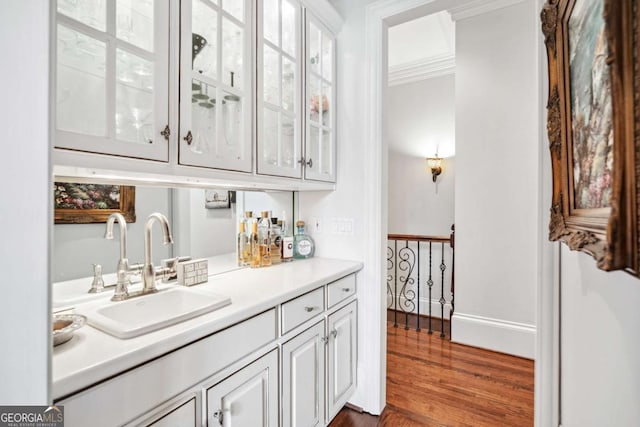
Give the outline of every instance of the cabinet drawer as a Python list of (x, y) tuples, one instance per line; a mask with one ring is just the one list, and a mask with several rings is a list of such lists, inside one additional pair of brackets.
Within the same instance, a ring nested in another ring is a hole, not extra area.
[(328, 307), (331, 307), (343, 300), (355, 294), (356, 290), (356, 278), (355, 274), (351, 274), (328, 285)]
[(289, 331), (320, 313), (324, 310), (324, 289), (322, 287), (294, 299), (282, 305), (282, 334), (286, 334)]

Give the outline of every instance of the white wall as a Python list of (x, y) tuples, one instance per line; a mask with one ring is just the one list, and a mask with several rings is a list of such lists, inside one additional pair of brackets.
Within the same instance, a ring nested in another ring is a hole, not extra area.
[[(386, 121), (389, 150), (415, 157), (433, 157), (437, 152), (440, 157), (451, 157), (455, 155), (455, 76), (451, 74), (410, 83), (392, 86), (388, 88), (386, 101), (387, 107)], [(394, 179), (392, 174), (389, 179)]]
[[(338, 2), (336, 6), (345, 21), (337, 40), (338, 70), (338, 96), (336, 110), (338, 117), (337, 139), (338, 143), (337, 187), (335, 192), (300, 193), (298, 218), (309, 221), (314, 218), (321, 218), (326, 225), (321, 235), (311, 233), (316, 243), (316, 256), (361, 260), (365, 258), (367, 237), (372, 231), (367, 229), (364, 221), (367, 202), (362, 186), (365, 181), (365, 163), (367, 159), (367, 147), (363, 127), (365, 112), (363, 101), (366, 97), (364, 76), (367, 72), (365, 61), (365, 7), (371, 0), (351, 0)], [(384, 406), (384, 391), (380, 389), (380, 381), (384, 382), (384, 366), (380, 366), (379, 354), (386, 354), (386, 345), (377, 336), (368, 336), (361, 332), (358, 338), (358, 388), (351, 402), (372, 413), (380, 413)], [(380, 284), (361, 273), (358, 277), (358, 320), (361, 331), (370, 329), (380, 318), (378, 298)], [(329, 227), (332, 218), (353, 218), (354, 228), (352, 235), (332, 235)]]
[(594, 260), (588, 255), (569, 251), (564, 244), (561, 252), (562, 366), (561, 382), (562, 386), (562, 426), (567, 427), (635, 426), (640, 425), (640, 350), (640, 335), (637, 330), (640, 323), (640, 311), (637, 306), (640, 299), (640, 281), (623, 272), (606, 273), (597, 269)]
[(456, 22), (456, 167), (455, 221), (456, 227), (456, 310), (452, 328), (454, 341), (533, 358), (535, 345), (535, 301), (538, 272), (538, 178), (540, 172), (538, 142), (538, 13), (535, 2), (523, 2), (515, 5), (465, 19)]
[[(388, 159), (389, 163), (388, 233), (399, 234), (413, 234), (435, 236), (446, 236), (450, 234), (451, 226), (454, 222), (454, 206), (455, 158), (451, 157), (443, 160), (442, 165), (443, 173), (438, 177), (436, 185), (433, 183), (431, 174), (426, 164), (425, 158), (404, 155), (390, 150)], [(394, 126), (394, 122), (390, 120), (389, 127)]]
[(3, 201), (0, 205), (0, 221), (3, 227), (0, 248), (0, 268), (2, 272), (3, 294), (0, 301), (0, 340), (2, 347), (0, 354), (0, 404), (45, 404), (49, 402), (49, 388), (51, 339), (48, 248), (50, 235), (48, 227), (52, 217), (50, 175), (48, 127), (49, 111), (48, 51), (49, 35), (49, 3), (38, 0), (3, 2), (0, 17), (0, 48), (3, 64), (0, 70), (3, 92), (0, 98), (0, 121), (3, 131), (3, 153), (0, 159), (0, 176), (4, 184)]
[[(53, 274), (52, 281), (56, 282), (91, 276), (93, 272), (92, 263), (103, 265), (103, 273), (112, 273), (116, 270), (120, 246), (119, 225), (114, 224), (114, 240), (104, 240), (105, 224), (101, 224), (56, 224), (53, 228), (53, 235), (52, 268)], [(170, 199), (170, 189), (143, 187), (138, 186), (135, 192), (136, 223), (127, 224), (127, 254), (130, 264), (144, 263), (144, 226), (149, 215), (154, 212), (159, 212), (171, 218)], [(160, 260), (170, 257), (172, 252), (170, 245), (163, 245), (162, 233), (159, 226), (155, 225), (152, 234), (152, 253), (155, 265), (160, 265)], [(174, 236), (177, 244), (179, 236)]]

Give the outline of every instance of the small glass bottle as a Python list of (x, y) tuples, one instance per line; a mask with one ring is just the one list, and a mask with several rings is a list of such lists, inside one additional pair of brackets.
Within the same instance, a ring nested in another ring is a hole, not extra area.
[(260, 256), (260, 261), (262, 266), (270, 266), (272, 262), (271, 261), (271, 248), (272, 234), (271, 223), (268, 211), (262, 211), (260, 220), (258, 224), (258, 233)]
[(245, 222), (240, 220), (239, 226), (239, 230), (237, 238), (237, 260), (238, 266), (245, 266), (249, 264), (251, 260), (251, 253), (250, 236), (247, 235), (245, 228)]
[(250, 264), (251, 268), (256, 268), (261, 267), (261, 263), (260, 248), (258, 233), (258, 224), (254, 220), (251, 224), (252, 228), (250, 240), (251, 260)]
[(281, 228), (278, 224), (277, 218), (271, 218), (272, 226), (271, 253), (270, 251), (271, 261), (272, 265), (275, 264), (280, 264), (281, 260), (281, 249), (282, 239)]
[(305, 259), (313, 257), (315, 250), (315, 245), (311, 237), (305, 234), (305, 225), (304, 221), (296, 221), (297, 232), (294, 238), (294, 242), (293, 246), (294, 250), (293, 257), (296, 259)]

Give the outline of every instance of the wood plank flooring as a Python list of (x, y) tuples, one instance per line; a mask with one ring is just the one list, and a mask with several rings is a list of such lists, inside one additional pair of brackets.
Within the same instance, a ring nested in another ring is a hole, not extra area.
[(420, 332), (394, 327), (388, 322), (387, 339), (387, 406), (380, 417), (358, 413), (349, 409), (343, 409), (329, 427), (367, 427), (380, 426), (403, 427), (425, 426), (443, 427), (528, 427), (533, 425), (534, 363), (530, 360), (453, 343), (436, 333), (430, 335), (424, 330)]

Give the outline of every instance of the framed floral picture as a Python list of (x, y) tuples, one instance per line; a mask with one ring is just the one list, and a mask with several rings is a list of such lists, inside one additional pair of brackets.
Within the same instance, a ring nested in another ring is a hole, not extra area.
[(604, 270), (626, 270), (638, 275), (638, 203), (636, 185), (640, 162), (637, 155), (639, 85), (638, 80), (638, 58), (632, 54), (638, 50), (637, 6), (635, 0), (547, 0), (541, 15), (549, 66), (549, 89), (547, 126), (553, 171), (553, 197), (549, 229), (550, 240), (564, 242), (572, 249), (588, 253), (596, 259), (598, 267)]
[(110, 215), (115, 212), (121, 213), (129, 224), (135, 221), (135, 187), (127, 186), (54, 182), (54, 223), (59, 224), (105, 223)]

